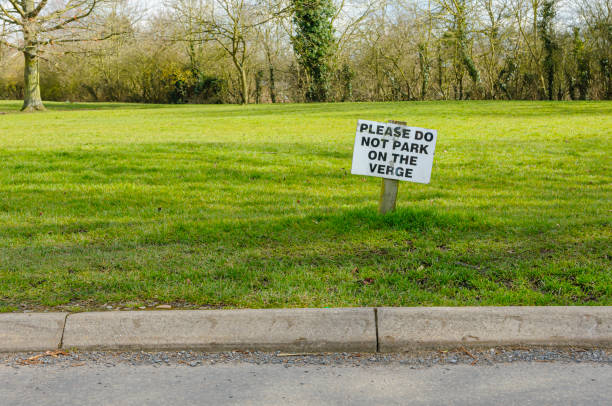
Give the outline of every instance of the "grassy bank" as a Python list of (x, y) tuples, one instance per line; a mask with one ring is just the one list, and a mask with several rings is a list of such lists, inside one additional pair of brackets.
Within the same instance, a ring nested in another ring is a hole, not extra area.
[[(178, 306), (262, 307), (418, 305), (538, 305), (599, 304), (612, 305), (612, 103), (456, 102), (250, 106), (155, 106), (112, 104), (49, 104), (49, 112), (34, 115), (18, 114), (18, 102), (0, 102), (0, 139), (0, 312), (30, 308), (95, 309), (107, 303), (124, 307), (172, 303)], [(380, 180), (349, 175), (356, 119), (397, 120), (440, 130), (431, 185), (401, 183), (398, 212), (384, 217), (376, 213)]]

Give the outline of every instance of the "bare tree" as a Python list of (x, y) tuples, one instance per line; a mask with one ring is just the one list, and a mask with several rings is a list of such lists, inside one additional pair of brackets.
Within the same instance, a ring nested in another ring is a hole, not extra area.
[(360, 35), (360, 27), (365, 20), (377, 11), (386, 8), (388, 0), (334, 0), (336, 12), (332, 20), (332, 23), (337, 33), (337, 47), (340, 54), (345, 45), (355, 37)]
[(4, 63), (7, 46), (5, 45), (7, 41), (6, 36), (6, 29), (7, 23), (3, 21), (0, 25), (0, 67), (2, 67)]
[(273, 19), (285, 11), (280, 2), (269, 2), (267, 7), (261, 7), (255, 0), (173, 0), (169, 3), (178, 12), (191, 19), (187, 25), (191, 31), (186, 39), (189, 42), (197, 42), (212, 41), (218, 44), (225, 53), (231, 60), (237, 75), (241, 102), (247, 105), (250, 101), (250, 82), (249, 78), (252, 68), (252, 60), (256, 47), (257, 27)]
[(208, 31), (201, 29), (199, 22), (202, 15), (204, 15), (208, 6), (204, 0), (171, 0), (166, 2), (166, 6), (172, 13), (170, 17), (176, 30), (171, 40), (175, 42), (183, 43), (189, 60), (189, 68), (195, 76), (200, 73), (199, 61), (203, 43), (209, 39)]
[(57, 1), (39, 0), (0, 0), (0, 21), (8, 26), (7, 35), (4, 39), (0, 40), (3, 45), (16, 49), (23, 53), (25, 65), (24, 72), (24, 98), (23, 111), (31, 111), (44, 110), (40, 91), (39, 60), (45, 48), (59, 44), (80, 41), (90, 34), (85, 29), (84, 22), (104, 0), (61, 0)]
[[(141, 7), (153, 5), (149, 0), (0, 0), (0, 98), (14, 98), (23, 95), (23, 76), (26, 82), (25, 110), (42, 109), (38, 79), (38, 60), (45, 85), (42, 96), (55, 100), (139, 101), (144, 102), (213, 102), (226, 101), (251, 102), (254, 97), (261, 101), (303, 101), (309, 75), (299, 66), (292, 44), (297, 34), (291, 15), (290, 0), (165, 0), (165, 8), (154, 7), (149, 13)], [(332, 100), (405, 100), (438, 98), (535, 99), (552, 95), (558, 99), (569, 98), (612, 99), (612, 0), (556, 0), (558, 15), (545, 30), (541, 25), (547, 0), (331, 0), (333, 4), (333, 45), (329, 57), (329, 91)], [(103, 42), (81, 41), (102, 38), (119, 29), (125, 34)], [(20, 59), (21, 53), (27, 61), (24, 76)]]
[(590, 38), (592, 51), (596, 60), (594, 61), (598, 71), (598, 75), (599, 89), (595, 90), (599, 93), (599, 98), (612, 100), (612, 0), (581, 0), (579, 4), (579, 13), (585, 25)]
[(538, 18), (543, 0), (513, 0), (512, 6), (514, 17), (521, 40), (521, 48), (529, 57), (525, 62), (528, 66), (529, 75), (535, 78), (533, 84), (539, 93), (538, 97), (542, 98), (545, 92), (546, 86), (542, 65), (543, 52), (539, 35), (538, 24)]
[(281, 57), (283, 48), (289, 49), (290, 39), (281, 20), (285, 19), (285, 15), (275, 13), (278, 11), (278, 5), (275, 0), (265, 0), (265, 10), (267, 10), (267, 17), (265, 22), (256, 26), (258, 43), (263, 47), (263, 54), (268, 73), (268, 85), (270, 100), (273, 104), (277, 102), (277, 65)]
[(470, 35), (473, 30), (471, 26), (475, 17), (474, 6), (475, 8), (474, 0), (435, 0), (441, 9), (440, 17), (446, 22), (449, 34), (451, 34), (454, 42), (457, 56), (457, 62), (463, 66), (474, 83), (480, 82), (480, 73), (474, 61), (471, 51), (471, 47), (472, 39)]
[(249, 104), (250, 98), (249, 74), (252, 54), (251, 43), (256, 9), (244, 0), (214, 0), (208, 14), (201, 17), (202, 26), (230, 57), (237, 72), (242, 104)]
[(481, 61), (482, 69), (486, 75), (483, 81), (485, 89), (485, 98), (494, 98), (496, 92), (500, 86), (498, 82), (499, 76), (503, 63), (502, 56), (507, 53), (504, 47), (511, 43), (508, 39), (504, 23), (508, 13), (508, 6), (504, 1), (488, 0), (479, 0), (478, 6), (483, 9), (481, 26), (481, 30), (484, 35), (484, 40), (482, 46), (482, 54)]

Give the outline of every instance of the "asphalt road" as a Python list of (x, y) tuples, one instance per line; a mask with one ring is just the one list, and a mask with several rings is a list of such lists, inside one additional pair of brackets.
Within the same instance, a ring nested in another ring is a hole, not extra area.
[(24, 366), (0, 365), (0, 406), (23, 405), (228, 405), (438, 405), (612, 405), (612, 364), (589, 362), (520, 362), (473, 365), (468, 364), (421, 366), (402, 365), (397, 363), (357, 365), (353, 363), (330, 365), (288, 365), (267, 363), (257, 364), (240, 361), (216, 364), (190, 364), (134, 365), (123, 363), (113, 364), (87, 361), (80, 363)]

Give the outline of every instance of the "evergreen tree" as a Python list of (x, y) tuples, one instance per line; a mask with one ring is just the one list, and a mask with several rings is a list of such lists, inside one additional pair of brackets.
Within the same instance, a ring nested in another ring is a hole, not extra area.
[(556, 41), (554, 31), (553, 22), (556, 15), (555, 4), (555, 0), (547, 0), (543, 2), (538, 23), (538, 30), (543, 43), (544, 55), (543, 66), (546, 77), (548, 100), (554, 100), (555, 54), (558, 47)]
[(585, 41), (580, 37), (580, 28), (574, 27), (573, 47), (572, 54), (576, 61), (577, 69), (577, 85), (579, 92), (579, 96), (580, 100), (586, 100), (587, 98), (591, 76), (589, 55), (585, 47)]
[(293, 0), (293, 21), (296, 33), (292, 40), (297, 59), (307, 77), (306, 101), (319, 102), (328, 101), (331, 74), (330, 59), (333, 54), (335, 45), (332, 21), (335, 12), (335, 8), (331, 0)]

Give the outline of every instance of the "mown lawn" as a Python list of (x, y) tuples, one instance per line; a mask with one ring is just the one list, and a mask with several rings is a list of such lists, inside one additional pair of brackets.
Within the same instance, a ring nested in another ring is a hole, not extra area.
[[(169, 302), (178, 307), (277, 307), (469, 305), (612, 305), (612, 102), (443, 102), (315, 105), (235, 106), (154, 106), (115, 104), (50, 104), (48, 113), (20, 115), (17, 102), (0, 102), (0, 139), (0, 311), (31, 309), (98, 309), (108, 304), (125, 308)], [(349, 175), (355, 128), (358, 118), (377, 120), (396, 119), (440, 131), (431, 185), (401, 183), (398, 212), (385, 216), (377, 215), (380, 179)]]

